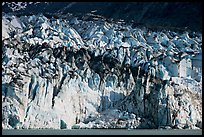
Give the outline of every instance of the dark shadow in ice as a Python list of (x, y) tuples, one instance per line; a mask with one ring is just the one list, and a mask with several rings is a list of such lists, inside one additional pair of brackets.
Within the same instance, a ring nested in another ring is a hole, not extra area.
[(98, 111), (101, 112), (105, 110), (110, 108), (114, 108), (114, 107), (117, 103), (119, 101), (124, 99), (125, 97), (125, 95), (121, 93), (116, 93), (118, 92), (111, 91), (110, 94), (110, 96), (103, 96), (99, 97), (101, 98), (100, 106), (99, 104)]
[(121, 93), (116, 93), (118, 92), (111, 91), (110, 94), (110, 101), (113, 102), (117, 101), (121, 99), (124, 99), (125, 97), (125, 95)]
[(22, 104), (21, 100), (16, 94), (16, 92), (19, 92), (14, 88), (16, 87), (11, 85), (7, 83), (6, 84), (2, 84), (2, 91), (3, 103), (7, 97), (8, 98), (9, 98), (17, 100), (20, 104)]
[(14, 115), (9, 115), (9, 117), (8, 124), (14, 128), (16, 127), (16, 126), (20, 121), (19, 122), (19, 117), (15, 115), (13, 116)]

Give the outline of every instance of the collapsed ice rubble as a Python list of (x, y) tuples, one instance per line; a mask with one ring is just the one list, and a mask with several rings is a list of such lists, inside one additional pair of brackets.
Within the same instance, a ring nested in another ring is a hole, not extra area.
[(201, 50), (202, 42), (202, 35), (197, 33), (192, 33), (184, 32), (181, 34), (171, 31), (165, 31), (160, 32), (152, 31), (146, 28), (133, 28), (123, 22), (113, 23), (105, 21), (101, 18), (93, 18), (95, 20), (85, 21), (72, 16), (70, 20), (59, 18), (47, 18), (42, 15), (23, 16), (19, 17), (12, 15), (4, 14), (2, 18), (2, 125), (2, 129), (15, 128), (52, 128), (56, 129), (71, 128), (157, 128), (161, 127), (182, 128), (202, 128), (202, 54)]

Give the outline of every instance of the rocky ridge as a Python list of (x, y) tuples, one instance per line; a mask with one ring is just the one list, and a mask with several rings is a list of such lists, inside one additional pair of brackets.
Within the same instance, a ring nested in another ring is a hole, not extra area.
[(3, 14), (2, 21), (2, 129), (19, 128), (52, 128), (56, 129), (73, 128), (182, 128), (186, 129), (202, 128), (202, 34), (194, 32), (190, 33), (184, 32), (181, 34), (170, 30), (158, 31), (152, 31), (147, 28), (139, 28), (128, 25), (123, 21), (113, 22), (106, 21), (100, 16), (92, 16), (92, 20), (80, 19), (69, 14), (67, 18), (48, 18), (41, 14), (37, 15), (19, 17), (8, 14)]

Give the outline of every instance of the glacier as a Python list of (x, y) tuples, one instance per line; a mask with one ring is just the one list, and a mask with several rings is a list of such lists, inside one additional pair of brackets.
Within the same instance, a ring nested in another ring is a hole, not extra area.
[(133, 27), (127, 24), (123, 21), (115, 22), (109, 22), (100, 17), (96, 16), (91, 20), (84, 20), (70, 14), (68, 18), (47, 18), (43, 14), (35, 15), (17, 16), (10, 14), (2, 14), (2, 126), (3, 129), (38, 129), (42, 128), (61, 129), (104, 128), (126, 128), (131, 129), (144, 128), (153, 129), (157, 128), (188, 129), (202, 129), (202, 34), (195, 32), (175, 32), (170, 30), (156, 31), (146, 28)]

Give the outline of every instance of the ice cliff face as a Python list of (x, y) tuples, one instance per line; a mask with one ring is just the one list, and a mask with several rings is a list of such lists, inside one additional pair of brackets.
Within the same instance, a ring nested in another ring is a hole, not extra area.
[(71, 15), (65, 19), (61, 18), (47, 18), (42, 15), (25, 16), (17, 17), (13, 15), (4, 14), (2, 18), (2, 129), (19, 128), (52, 128), (56, 129), (73, 128), (158, 128), (162, 127), (179, 128), (202, 128), (202, 51), (201, 53), (202, 38), (202, 34), (184, 32), (181, 34), (167, 30), (155, 32), (144, 28), (133, 28), (127, 25), (122, 20), (115, 23), (106, 21), (99, 16), (94, 16), (93, 20), (79, 19)]

